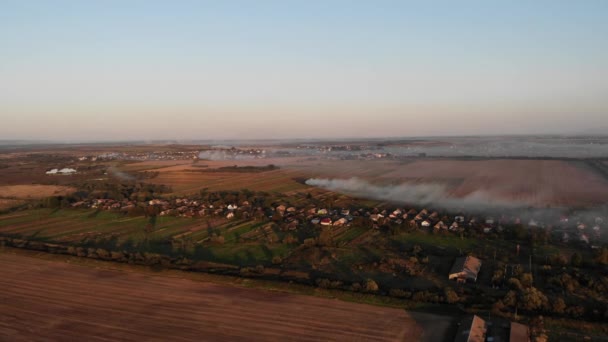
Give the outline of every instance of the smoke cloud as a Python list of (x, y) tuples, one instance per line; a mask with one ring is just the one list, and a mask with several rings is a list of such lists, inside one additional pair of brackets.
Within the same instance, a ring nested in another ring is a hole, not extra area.
[(305, 182), (306, 184), (349, 195), (366, 198), (422, 206), (431, 205), (435, 207), (452, 210), (460, 209), (475, 210), (483, 210), (495, 208), (520, 208), (528, 206), (528, 203), (512, 201), (495, 197), (484, 191), (479, 190), (471, 193), (463, 197), (455, 197), (450, 195), (448, 189), (444, 185), (436, 183), (420, 184), (402, 184), (391, 186), (375, 185), (355, 177), (348, 179), (319, 179), (315, 178), (309, 179)]
[(122, 171), (121, 171), (114, 167), (111, 167), (107, 169), (108, 173), (114, 177), (119, 179), (123, 181), (132, 181), (136, 179), (136, 178)]
[(209, 151), (203, 151), (199, 153), (199, 159), (202, 159), (214, 161), (233, 160), (250, 160), (256, 158), (252, 155), (231, 153), (223, 150), (213, 150)]

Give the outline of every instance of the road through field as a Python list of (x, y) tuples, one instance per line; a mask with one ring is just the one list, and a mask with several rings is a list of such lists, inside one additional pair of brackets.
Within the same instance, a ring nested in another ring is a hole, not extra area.
[(47, 260), (0, 251), (0, 289), (0, 340), (21, 341), (58, 341), (75, 340), (98, 341), (140, 341), (184, 341), (188, 340), (223, 341), (282, 341), (286, 340), (305, 341), (328, 340), (353, 341), (418, 341), (423, 335), (423, 323), (417, 322), (415, 317), (402, 310), (345, 302), (337, 300), (247, 288), (120, 270), (99, 269), (53, 260)]

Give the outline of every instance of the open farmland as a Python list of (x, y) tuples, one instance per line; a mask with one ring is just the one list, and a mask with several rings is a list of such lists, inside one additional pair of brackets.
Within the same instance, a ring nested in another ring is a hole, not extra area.
[[(295, 181), (294, 178), (299, 175), (298, 171), (281, 169), (263, 172), (240, 172), (220, 171), (216, 172), (210, 171), (214, 168), (197, 168), (187, 165), (180, 165), (163, 168), (154, 169), (154, 171), (159, 172), (158, 176), (150, 180), (151, 183), (170, 186), (174, 194), (179, 195), (183, 195), (195, 193), (202, 189), (206, 189), (210, 191), (247, 189), (255, 191), (278, 192), (284, 193), (305, 188), (306, 186)], [(250, 165), (247, 163), (242, 163), (239, 165)]]
[(0, 197), (22, 199), (38, 199), (50, 196), (60, 196), (68, 194), (76, 190), (75, 189), (67, 186), (45, 185), (9, 185), (5, 186), (0, 186)]
[[(402, 310), (351, 303), (328, 299), (242, 288), (203, 282), (131, 272), (97, 269), (0, 252), (0, 263), (3, 273), (0, 284), (4, 290), (0, 295), (0, 335), (13, 341), (38, 339), (51, 340), (76, 340), (83, 339), (94, 341), (120, 340), (124, 341), (205, 340), (282, 341), (286, 339), (297, 341), (328, 340), (355, 341), (411, 341), (423, 339), (436, 340), (450, 326), (449, 318), (424, 315), (426, 323), (418, 323), (415, 315)], [(434, 324), (433, 332), (424, 333), (424, 326)]]
[(0, 210), (3, 210), (15, 207), (24, 203), (25, 202), (21, 200), (5, 199), (0, 198)]
[[(79, 243), (91, 239), (107, 239), (112, 238), (116, 239), (116, 243), (123, 243), (130, 240), (137, 241), (144, 239), (144, 227), (150, 223), (149, 219), (142, 216), (131, 217), (112, 212), (97, 212), (93, 210), (61, 210), (37, 209), (17, 212), (0, 216), (0, 234), (40, 239), (47, 241)], [(161, 239), (188, 232), (197, 234), (199, 238), (206, 237), (207, 220), (169, 217), (157, 218), (154, 229), (150, 234), (150, 239)], [(220, 227), (224, 220), (215, 220), (214, 226)]]
[(496, 159), (481, 160), (413, 159), (405, 162), (399, 161), (319, 161), (293, 166), (316, 177), (335, 178), (343, 178), (358, 177), (378, 184), (418, 184), (439, 183), (447, 186), (451, 195), (459, 198), (478, 191), (482, 191), (497, 199), (528, 204), (539, 207), (552, 206), (591, 206), (605, 203), (605, 195), (608, 191), (608, 181), (581, 162), (573, 161)]

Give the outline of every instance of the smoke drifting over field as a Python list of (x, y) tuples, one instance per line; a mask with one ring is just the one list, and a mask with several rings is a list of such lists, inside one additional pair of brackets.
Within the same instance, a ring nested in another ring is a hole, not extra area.
[(114, 167), (111, 167), (107, 170), (110, 175), (119, 179), (123, 181), (132, 181), (136, 179), (136, 178), (122, 171), (121, 171)]
[(515, 208), (526, 207), (528, 203), (512, 201), (495, 197), (484, 191), (479, 190), (471, 193), (463, 197), (455, 197), (450, 195), (445, 185), (436, 183), (422, 184), (402, 184), (391, 186), (387, 186), (375, 185), (355, 177), (348, 179), (321, 179), (313, 178), (306, 181), (306, 185), (316, 186), (329, 190), (355, 196), (399, 203), (404, 203), (423, 206), (429, 205), (446, 209), (456, 209), (479, 210), (502, 207), (503, 208)]
[(249, 160), (254, 159), (254, 156), (250, 155), (236, 154), (221, 150), (210, 150), (208, 151), (203, 151), (199, 153), (199, 159), (209, 160), (213, 161), (234, 160)]

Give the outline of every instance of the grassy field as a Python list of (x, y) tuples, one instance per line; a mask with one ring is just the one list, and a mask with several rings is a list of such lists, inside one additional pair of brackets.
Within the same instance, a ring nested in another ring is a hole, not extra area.
[[(88, 210), (66, 209), (55, 210), (51, 209), (36, 209), (34, 210), (22, 211), (0, 216), (0, 234), (25, 237), (48, 241), (63, 242), (79, 242), (89, 237), (104, 238), (115, 238), (121, 243), (129, 240), (138, 241), (143, 239), (146, 225), (151, 224), (151, 219), (142, 216), (130, 217), (116, 212)], [(157, 217), (153, 224), (153, 229), (149, 236), (150, 239), (166, 239), (187, 232), (198, 232), (198, 238), (207, 233), (207, 219), (199, 219), (169, 217)], [(221, 224), (214, 227), (221, 230), (223, 226)], [(225, 223), (225, 219), (219, 222)]]
[(410, 247), (415, 245), (419, 245), (424, 248), (456, 249), (460, 249), (464, 251), (470, 250), (476, 246), (476, 241), (469, 238), (462, 238), (452, 235), (444, 235), (424, 233), (416, 232), (418, 233), (403, 234), (393, 237), (394, 241), (404, 244), (404, 246)]

